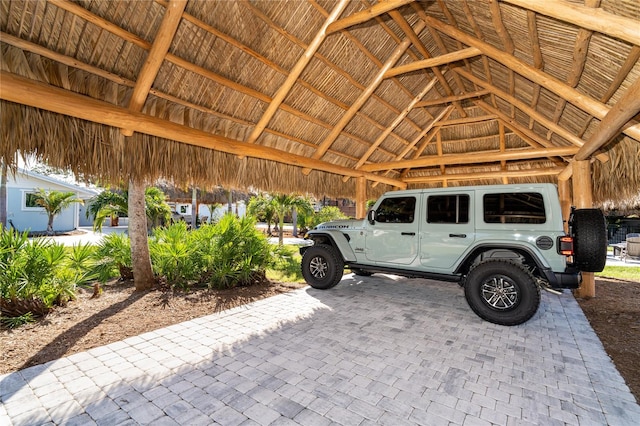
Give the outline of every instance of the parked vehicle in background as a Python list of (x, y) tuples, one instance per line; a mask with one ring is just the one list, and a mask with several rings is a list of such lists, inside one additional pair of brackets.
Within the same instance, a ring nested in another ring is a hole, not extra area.
[(386, 193), (377, 201), (364, 220), (333, 221), (318, 225), (305, 236), (315, 244), (301, 248), (303, 277), (313, 288), (330, 289), (341, 280), (345, 266), (357, 275), (366, 276), (379, 272), (457, 282), (464, 288), (465, 298), (474, 312), (484, 320), (503, 325), (516, 325), (528, 321), (536, 312), (540, 303), (540, 288), (553, 291), (580, 286), (581, 272), (600, 272), (605, 266), (607, 243), (604, 214), (598, 209), (574, 209), (571, 214), (569, 234), (565, 233), (557, 188), (551, 184), (514, 185), (460, 187), (397, 191)]

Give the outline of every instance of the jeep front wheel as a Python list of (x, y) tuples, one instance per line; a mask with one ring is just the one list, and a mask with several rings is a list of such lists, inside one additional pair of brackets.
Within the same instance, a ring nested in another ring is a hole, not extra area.
[(465, 297), (469, 305), (478, 316), (487, 321), (501, 325), (510, 326), (521, 324), (529, 320), (536, 312), (540, 303), (540, 290), (531, 274), (522, 264), (510, 261), (498, 260), (490, 260), (478, 264), (469, 271), (464, 283)]
[(331, 288), (338, 284), (342, 277), (344, 269), (344, 262), (342, 258), (333, 247), (326, 245), (316, 245), (306, 249), (303, 256), (301, 266), (303, 276), (305, 280), (311, 287), (322, 290)]

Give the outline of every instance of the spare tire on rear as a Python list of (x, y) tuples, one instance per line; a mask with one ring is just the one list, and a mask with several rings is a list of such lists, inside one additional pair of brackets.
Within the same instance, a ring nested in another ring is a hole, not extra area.
[(574, 241), (574, 263), (581, 271), (588, 272), (599, 272), (603, 270), (606, 264), (607, 248), (607, 240), (606, 221), (604, 215), (600, 209), (577, 209), (573, 211), (570, 223), (571, 229), (571, 235)]

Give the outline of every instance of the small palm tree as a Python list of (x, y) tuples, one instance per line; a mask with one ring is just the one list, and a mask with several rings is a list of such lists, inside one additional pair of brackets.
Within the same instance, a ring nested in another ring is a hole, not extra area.
[(248, 204), (247, 209), (248, 214), (260, 218), (264, 218), (267, 223), (267, 234), (271, 235), (271, 223), (273, 220), (276, 213), (275, 206), (273, 202), (273, 198), (266, 194), (260, 194), (256, 196), (251, 198)]
[(117, 192), (110, 190), (105, 190), (90, 200), (86, 213), (87, 218), (94, 216), (94, 230), (101, 230), (104, 223), (107, 217), (110, 217), (112, 226), (117, 226), (119, 215), (126, 215), (128, 210), (128, 205), (127, 194), (122, 192)]
[(276, 194), (272, 196), (272, 198), (275, 205), (276, 215), (279, 221), (279, 245), (283, 245), (283, 234), (284, 218), (286, 214), (293, 211), (293, 209), (299, 210), (305, 212), (312, 210), (311, 204), (307, 198), (294, 194)]
[(72, 192), (62, 192), (53, 190), (49, 191), (42, 189), (37, 189), (35, 193), (35, 203), (44, 208), (48, 216), (47, 233), (49, 235), (53, 235), (53, 222), (55, 217), (65, 209), (74, 203), (78, 203), (83, 204), (83, 200), (76, 198), (76, 194)]
[[(120, 215), (124, 216), (128, 215), (128, 191), (116, 191), (106, 190), (91, 199), (86, 213), (88, 218), (94, 216), (94, 229), (101, 230), (106, 218), (110, 217), (113, 226), (117, 226), (117, 219)], [(150, 187), (145, 189), (145, 196), (146, 214), (151, 227), (159, 226), (169, 221), (171, 210), (169, 206), (166, 202), (166, 196), (161, 190), (155, 187)]]

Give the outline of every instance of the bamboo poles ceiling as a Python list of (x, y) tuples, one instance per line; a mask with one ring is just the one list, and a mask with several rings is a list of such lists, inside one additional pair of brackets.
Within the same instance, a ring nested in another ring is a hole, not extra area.
[(390, 188), (553, 181), (571, 176), (573, 159), (592, 159), (593, 198), (601, 203), (635, 198), (640, 190), (640, 106), (637, 101), (640, 72), (640, 7), (635, 0), (582, 1), (486, 0), (422, 1), (400, 0), (217, 1), (201, 0), (111, 1), (99, 0), (0, 0), (0, 86), (2, 130), (1, 157), (14, 162), (16, 152), (32, 153), (55, 166), (70, 168), (79, 175), (115, 182), (132, 176), (169, 179), (180, 184), (302, 192), (351, 198), (364, 181), (371, 198)]

